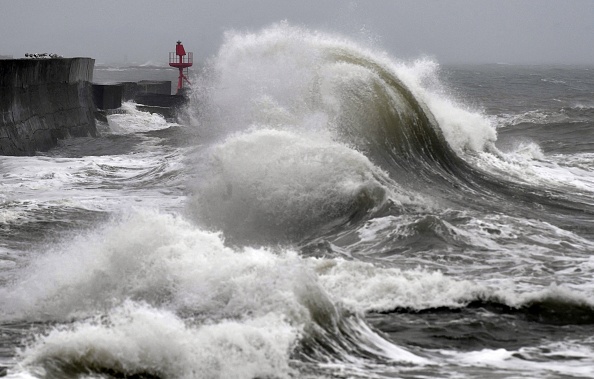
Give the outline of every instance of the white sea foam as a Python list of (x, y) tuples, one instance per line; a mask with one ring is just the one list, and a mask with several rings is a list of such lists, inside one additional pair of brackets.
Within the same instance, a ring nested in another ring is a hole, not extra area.
[(511, 178), (518, 182), (546, 188), (556, 188), (563, 191), (591, 194), (594, 190), (594, 170), (591, 163), (591, 154), (558, 155), (545, 155), (537, 143), (530, 142), (526, 143), (519, 143), (514, 149), (503, 154), (499, 153), (482, 152), (476, 157), (470, 157), (469, 160), (475, 165), (491, 173), (499, 175), (508, 180)]
[(569, 341), (549, 343), (534, 347), (523, 347), (516, 350), (496, 349), (484, 349), (477, 351), (463, 352), (447, 350), (439, 351), (445, 358), (445, 365), (451, 365), (457, 368), (461, 367), (473, 367), (475, 371), (484, 368), (497, 371), (506, 377), (547, 377), (554, 375), (577, 377), (592, 377), (594, 373), (594, 362), (592, 358), (594, 351), (591, 346), (592, 342), (590, 337), (589, 346), (585, 346), (583, 341)]
[(121, 107), (122, 113), (113, 114), (108, 116), (108, 122), (111, 133), (118, 134), (125, 134), (165, 129), (177, 124), (167, 122), (164, 117), (156, 113), (145, 112), (138, 110), (134, 102), (124, 102)]
[(465, 280), (445, 275), (439, 271), (420, 269), (403, 270), (396, 268), (382, 268), (366, 262), (348, 261), (340, 259), (317, 259), (310, 263), (317, 274), (320, 283), (329, 294), (351, 309), (358, 312), (378, 312), (400, 309), (420, 310), (446, 307), (454, 309), (464, 307), (472, 301), (494, 301), (519, 309), (534, 302), (551, 301), (572, 305), (588, 307), (594, 309), (594, 303), (588, 294), (592, 289), (588, 286), (577, 286), (550, 284), (544, 284), (537, 286), (523, 282), (516, 283), (508, 278)]
[(323, 286), (327, 291), (346, 305), (359, 312), (378, 311), (388, 311), (400, 308), (419, 310), (428, 308), (445, 307), (458, 308), (473, 300), (489, 296), (492, 292), (485, 286), (481, 286), (472, 281), (458, 280), (445, 276), (440, 271), (412, 270), (402, 270), (395, 268), (380, 268), (368, 263), (335, 259), (316, 261), (315, 269)]
[(572, 108), (578, 109), (581, 110), (587, 110), (594, 109), (594, 102), (577, 102), (573, 104), (572, 103)]
[(439, 79), (439, 65), (432, 60), (422, 59), (409, 63), (392, 64), (397, 75), (420, 100), (426, 103), (436, 120), (450, 146), (459, 152), (467, 151), (480, 152), (486, 150), (494, 150), (494, 143), (497, 138), (496, 129), (489, 118), (479, 110), (471, 109), (452, 95)]
[(499, 115), (496, 119), (500, 126), (503, 127), (515, 126), (521, 124), (545, 124), (566, 122), (572, 119), (561, 111), (556, 112), (540, 110), (533, 110), (517, 114), (505, 114)]
[[(540, 220), (520, 218), (498, 214), (489, 215), (455, 211), (437, 212), (431, 211), (424, 216), (418, 214), (391, 216), (371, 219), (355, 231), (350, 232), (344, 256), (367, 256), (373, 259), (381, 259), (386, 256), (392, 266), (407, 269), (422, 267), (428, 270), (439, 270), (449, 277), (458, 279), (473, 279), (479, 274), (482, 280), (513, 278), (515, 282), (523, 282), (538, 286), (550, 284), (550, 273), (555, 271), (557, 280), (570, 285), (574, 288), (587, 288), (590, 284), (587, 273), (594, 273), (590, 264), (590, 252), (594, 247), (593, 243), (580, 235)], [(409, 241), (417, 241), (418, 237), (429, 232), (436, 240), (431, 248), (421, 245), (415, 249)], [(434, 245), (441, 243), (443, 247), (438, 248)], [(562, 256), (558, 251), (565, 251)], [(577, 266), (582, 267), (576, 271)]]
[[(199, 369), (212, 370), (224, 377), (244, 374), (221, 366), (222, 359), (231, 355), (235, 368), (253, 361), (251, 375), (275, 372), (282, 375), (288, 368), (287, 357), (303, 330), (314, 327), (314, 320), (326, 320), (331, 330), (340, 317), (333, 302), (308, 262), (293, 252), (248, 248), (236, 250), (224, 246), (220, 235), (200, 230), (178, 217), (147, 211), (139, 211), (101, 229), (70, 240), (44, 253), (18, 272), (13, 284), (0, 290), (1, 317), (3, 321), (22, 319), (60, 321), (66, 323), (37, 338), (21, 355), (22, 363), (28, 370), (43, 369), (62, 364), (99, 370), (103, 368), (130, 373), (149, 372), (171, 376)], [(424, 359), (388, 343), (362, 323), (350, 325), (358, 337), (358, 347), (396, 361), (423, 363)], [(345, 350), (345, 359), (350, 360), (349, 351)], [(71, 324), (67, 322), (73, 319), (81, 320)], [(362, 358), (352, 357), (354, 363)]]
[[(308, 311), (303, 302), (307, 299), (321, 307), (332, 307), (322, 292), (309, 284), (308, 275), (294, 253), (278, 254), (262, 249), (247, 249), (239, 253), (225, 247), (219, 235), (199, 230), (177, 217), (142, 211), (129, 216), (123, 222), (110, 224), (96, 233), (81, 236), (55, 247), (31, 263), (20, 275), (12, 288), (2, 288), (1, 296), (3, 317), (17, 318), (26, 316), (35, 319), (67, 319), (78, 316), (83, 317), (102, 309), (108, 309), (130, 298), (145, 301), (154, 305), (168, 303), (173, 309), (189, 311), (218, 318), (227, 317), (240, 317), (244, 314), (266, 314), (273, 310), (283, 311), (297, 322), (306, 322)], [(278, 290), (269, 291), (271, 287)]]
[(180, 208), (183, 196), (179, 188), (180, 182), (176, 182), (175, 173), (182, 168), (182, 156), (178, 153), (163, 155), (156, 151), (132, 155), (115, 155), (89, 156), (82, 158), (65, 158), (41, 156), (29, 157), (6, 157), (3, 163), (5, 173), (0, 184), (0, 193), (3, 198), (0, 218), (8, 225), (19, 225), (42, 220), (46, 216), (48, 221), (54, 220), (53, 212), (78, 211), (104, 212), (144, 204), (155, 207), (158, 202), (159, 207)]
[[(299, 329), (288, 324), (282, 317), (271, 314), (241, 322), (228, 320), (214, 324), (194, 325), (181, 319), (171, 312), (153, 308), (145, 304), (128, 301), (105, 315), (55, 328), (37, 339), (20, 353), (22, 368), (33, 373), (45, 372), (52, 367), (60, 366), (77, 370), (110, 370), (124, 374), (149, 374), (166, 377), (248, 378), (274, 376), (280, 378), (290, 377), (289, 355), (300, 333)], [(49, 371), (50, 376), (61, 374)]]

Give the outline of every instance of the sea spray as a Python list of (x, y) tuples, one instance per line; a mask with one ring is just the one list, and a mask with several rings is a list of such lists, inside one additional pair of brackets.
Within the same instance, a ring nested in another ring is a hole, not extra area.
[(21, 367), (44, 376), (54, 377), (88, 375), (131, 376), (231, 378), (250, 378), (266, 376), (289, 378), (292, 371), (288, 366), (290, 353), (300, 331), (291, 326), (280, 317), (271, 314), (243, 322), (228, 320), (214, 324), (198, 325), (185, 321), (169, 311), (150, 307), (146, 304), (127, 301), (106, 314), (65, 326), (57, 327), (40, 336), (21, 352)]
[[(104, 373), (130, 375), (181, 375), (202, 370), (218, 375), (227, 372), (222, 367), (221, 357), (231, 354), (238, 366), (252, 365), (253, 371), (227, 373), (233, 377), (250, 377), (256, 375), (288, 372), (289, 356), (295, 354), (312, 359), (340, 360), (374, 351), (387, 359), (420, 362), (424, 360), (400, 348), (392, 346), (377, 335), (353, 313), (343, 311), (325, 291), (306, 262), (293, 252), (247, 248), (237, 251), (225, 246), (219, 234), (201, 231), (179, 217), (142, 210), (55, 248), (18, 272), (15, 282), (0, 292), (4, 322), (25, 318), (58, 324), (39, 334), (21, 353), (22, 367), (52, 375), (71, 373)], [(358, 344), (350, 341), (350, 334), (362, 335)], [(164, 340), (171, 341), (167, 347), (163, 347)]]
[(210, 225), (219, 228), (236, 241), (260, 243), (267, 242), (297, 241), (332, 224), (344, 223), (382, 206), (388, 195), (385, 184), (390, 182), (386, 173), (375, 167), (360, 153), (320, 136), (269, 129), (260, 129), (252, 132), (234, 134), (220, 144), (213, 146), (208, 176), (202, 177), (198, 186), (198, 193), (192, 203), (192, 211)]
[[(427, 78), (436, 76), (436, 68), (427, 62), (418, 62), (411, 67), (390, 59), (385, 53), (364, 48), (342, 37), (319, 33), (281, 23), (257, 33), (226, 33), (225, 43), (202, 76), (190, 102), (189, 111), (201, 111), (194, 114), (198, 131), (208, 136), (205, 140), (206, 149), (194, 157), (196, 174), (194, 182), (189, 185), (193, 192), (191, 214), (205, 227), (223, 231), (237, 243), (297, 242), (315, 233), (322, 233), (342, 224), (370, 217), (388, 201), (399, 208), (404, 202), (424, 207), (432, 201), (419, 198), (434, 180), (457, 182), (451, 174), (464, 169), (457, 154), (480, 151), (495, 139), (494, 129), (478, 114), (465, 109), (424, 86)], [(438, 114), (449, 122), (440, 123), (433, 117), (431, 105), (440, 103)]]

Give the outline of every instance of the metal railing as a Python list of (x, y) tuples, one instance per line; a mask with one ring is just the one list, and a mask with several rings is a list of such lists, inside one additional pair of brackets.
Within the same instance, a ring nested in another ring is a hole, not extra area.
[(169, 55), (169, 63), (178, 63), (189, 64), (193, 64), (193, 53), (191, 52), (186, 53), (186, 55), (181, 57), (181, 63), (179, 57), (175, 52), (170, 52)]

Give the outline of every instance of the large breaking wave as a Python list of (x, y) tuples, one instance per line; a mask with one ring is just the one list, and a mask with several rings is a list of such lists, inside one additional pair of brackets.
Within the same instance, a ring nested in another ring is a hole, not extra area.
[[(191, 213), (206, 226), (223, 232), (236, 242), (253, 243), (296, 242), (355, 224), (383, 214), (402, 214), (414, 209), (447, 208), (448, 204), (482, 210), (498, 206), (524, 217), (537, 217), (543, 206), (572, 213), (577, 207), (564, 201), (563, 189), (539, 189), (497, 173), (509, 160), (495, 147), (496, 131), (493, 121), (457, 102), (437, 78), (439, 66), (424, 59), (409, 65), (392, 59), (385, 53), (364, 48), (343, 38), (306, 30), (282, 23), (255, 34), (228, 33), (221, 49), (201, 77), (199, 89), (193, 95), (192, 116), (201, 136), (211, 147), (208, 152), (195, 158), (198, 177)], [(484, 162), (497, 162), (494, 169)]]
[(458, 154), (492, 147), (496, 131), (486, 119), (426, 89), (437, 67), (430, 61), (420, 61), (411, 66), (395, 62), (382, 53), (365, 49), (347, 40), (280, 24), (256, 34), (229, 34), (195, 95), (195, 123), (199, 124), (202, 136), (212, 141), (211, 153), (197, 158), (201, 174), (194, 204), (196, 213), (206, 223), (230, 236), (253, 242), (270, 240), (268, 233), (294, 242), (321, 229), (350, 222), (364, 214), (377, 213), (386, 207), (427, 206), (428, 200), (421, 198), (423, 193), (439, 191), (445, 186), (465, 185), (458, 174), (466, 166)]

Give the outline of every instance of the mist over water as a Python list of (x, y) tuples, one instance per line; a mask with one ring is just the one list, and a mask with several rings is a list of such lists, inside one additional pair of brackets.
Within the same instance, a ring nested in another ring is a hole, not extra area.
[[(574, 76), (586, 75), (577, 69), (539, 71), (529, 90), (501, 84), (496, 77), (524, 75), (523, 69), (483, 67), (448, 70), (429, 60), (401, 62), (386, 53), (337, 36), (279, 23), (257, 33), (228, 32), (218, 53), (193, 80), (194, 90), (178, 125), (125, 104), (123, 113), (110, 116), (99, 140), (70, 140), (45, 155), (3, 160), (0, 190), (4, 241), (0, 248), (0, 363), (8, 368), (8, 377), (311, 378), (334, 377), (587, 377), (592, 375), (594, 307), (592, 283), (593, 219), (591, 150), (587, 142), (578, 149), (548, 146), (560, 134), (573, 141), (586, 140), (594, 118), (581, 96), (594, 88), (560, 89)], [(549, 90), (551, 85), (568, 104), (551, 105), (530, 93)], [(514, 96), (529, 104), (525, 108), (512, 106)], [(487, 105), (482, 108), (467, 105), (478, 98)]]

